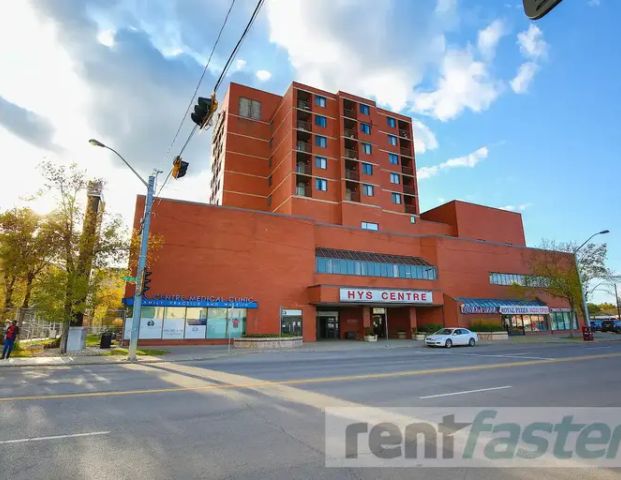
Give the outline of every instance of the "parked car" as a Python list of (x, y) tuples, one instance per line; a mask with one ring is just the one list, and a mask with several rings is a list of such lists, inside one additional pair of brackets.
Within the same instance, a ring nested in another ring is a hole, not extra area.
[(590, 320), (590, 326), (593, 331), (601, 331), (602, 326), (602, 322), (605, 321), (600, 319)]
[(608, 332), (621, 333), (621, 321), (617, 320), (606, 320), (602, 322), (601, 331), (602, 332)]
[(451, 348), (453, 346), (461, 345), (474, 347), (479, 340), (478, 336), (476, 333), (464, 328), (444, 328), (439, 330), (431, 335), (426, 337), (425, 342), (427, 346), (439, 346), (447, 348)]

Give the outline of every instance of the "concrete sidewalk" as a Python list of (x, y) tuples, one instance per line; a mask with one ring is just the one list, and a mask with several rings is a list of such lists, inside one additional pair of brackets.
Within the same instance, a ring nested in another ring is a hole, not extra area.
[[(231, 348), (230, 353), (227, 345), (183, 346), (162, 346), (168, 353), (160, 356), (138, 356), (138, 363), (185, 362), (239, 357), (262, 353), (321, 353), (338, 352), (356, 354), (376, 352), (388, 349), (392, 350), (399, 349), (426, 348), (424, 341), (390, 339), (389, 341), (381, 340), (372, 343), (355, 341), (322, 341), (305, 343), (299, 348), (291, 350), (251, 350)], [(83, 365), (122, 364), (129, 363), (126, 356), (116, 355), (67, 355), (61, 356), (18, 358), (12, 358), (8, 360), (0, 360), (0, 368), (13, 367), (62, 366)], [(481, 345), (498, 345), (555, 344), (579, 344), (584, 343), (581, 337), (570, 338), (564, 335), (543, 335), (541, 336), (522, 336), (510, 337), (508, 341), (481, 342)], [(601, 333), (597, 332), (593, 343), (621, 342), (621, 335)]]

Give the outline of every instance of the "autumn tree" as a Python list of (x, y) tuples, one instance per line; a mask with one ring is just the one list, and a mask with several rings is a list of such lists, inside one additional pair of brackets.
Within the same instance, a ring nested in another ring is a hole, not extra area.
[(90, 260), (90, 268), (97, 270), (123, 263), (127, 259), (128, 246), (119, 217), (109, 217), (102, 212), (97, 220), (98, 224), (93, 234), (94, 238), (85, 239), (83, 230), (84, 224), (84, 197), (88, 184), (84, 172), (78, 169), (77, 165), (73, 164), (68, 167), (45, 162), (42, 167), (46, 183), (45, 188), (55, 196), (56, 208), (50, 215), (50, 222), (59, 242), (59, 246), (56, 264), (58, 271), (54, 272), (56, 278), (61, 277), (63, 289), (62, 302), (62, 312), (63, 330), (61, 340), (61, 351), (65, 352), (69, 326), (77, 314), (85, 311), (97, 287), (97, 275), (91, 282), (90, 271), (87, 276), (81, 267), (80, 257), (81, 247), (86, 243), (92, 246), (92, 256)]
[(54, 258), (59, 244), (55, 230), (50, 223), (47, 217), (39, 215), (28, 208), (16, 208), (0, 214), (0, 256), (2, 267), (4, 286), (4, 312), (14, 306), (14, 292), (19, 281), (23, 286), (22, 309), (29, 308), (34, 281)]

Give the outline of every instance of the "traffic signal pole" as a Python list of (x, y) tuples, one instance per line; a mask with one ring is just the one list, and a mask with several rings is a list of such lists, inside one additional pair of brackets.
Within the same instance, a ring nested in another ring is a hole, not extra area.
[(141, 240), (136, 277), (136, 283), (133, 307), (132, 326), (128, 354), (128, 360), (134, 362), (136, 358), (140, 325), (142, 301), (143, 297), (143, 281), (146, 264), (151, 216), (151, 213), (155, 191), (155, 187), (157, 172), (149, 176), (147, 187), (147, 193), (142, 224)]

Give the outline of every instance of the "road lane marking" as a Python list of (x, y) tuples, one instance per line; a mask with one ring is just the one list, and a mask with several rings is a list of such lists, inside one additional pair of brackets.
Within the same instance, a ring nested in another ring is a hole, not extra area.
[(92, 432), (73, 434), (60, 435), (40, 437), (36, 437), (17, 439), (0, 441), (0, 445), (13, 444), (41, 441), (50, 440), (64, 439), (69, 438), (86, 437), (91, 436), (106, 435), (110, 433), (110, 431), (100, 431), (98, 432)]
[(495, 387), (479, 389), (465, 391), (453, 392), (441, 394), (430, 395), (424, 396), (420, 396), (419, 399), (428, 399), (444, 397), (460, 395), (474, 393), (490, 391), (497, 390), (512, 388), (512, 386), (498, 386), (500, 387)]
[(508, 358), (530, 359), (535, 360), (555, 360), (555, 358), (548, 357), (530, 356), (519, 355), (501, 354), (484, 354), (470, 353), (468, 354), (464, 354), (462, 355), (473, 356), (489, 357)]
[[(426, 369), (381, 373), (344, 375), (327, 377), (315, 377), (277, 381), (259, 380), (234, 384), (215, 384), (195, 386), (166, 387), (150, 389), (139, 389), (120, 391), (104, 391), (22, 396), (6, 397), (0, 397), (0, 402), (30, 401), (39, 400), (53, 400), (75, 398), (107, 397), (167, 393), (186, 391), (200, 391), (234, 389), (250, 389), (262, 387), (273, 387), (281, 385), (302, 385), (324, 383), (334, 383), (348, 381), (395, 378), (453, 373), (470, 372), (506, 368), (513, 368), (540, 365), (550, 365), (573, 362), (580, 362), (590, 360), (597, 360), (621, 357), (621, 353), (608, 353), (604, 354), (587, 355), (538, 360), (528, 360), (502, 363)], [(138, 365), (143, 366), (148, 368), (148, 365)]]

